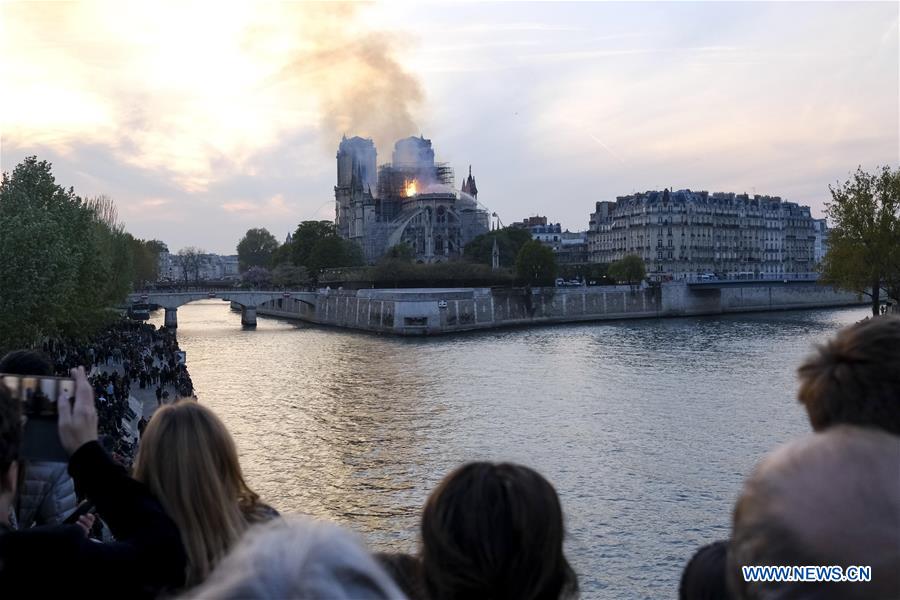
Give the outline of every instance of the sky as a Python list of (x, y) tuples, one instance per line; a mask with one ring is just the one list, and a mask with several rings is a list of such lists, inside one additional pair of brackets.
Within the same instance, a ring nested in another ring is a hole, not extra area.
[(174, 251), (187, 245), (229, 255), (248, 228), (266, 227), (281, 241), (303, 219), (334, 219), (335, 153), (342, 134), (374, 138), (380, 163), (389, 161), (394, 140), (420, 134), (432, 139), (437, 159), (455, 167), (457, 186), (471, 164), (481, 201), (506, 224), (540, 214), (572, 231), (585, 230), (595, 202), (638, 191), (671, 188), (774, 195), (811, 206), (814, 216), (823, 216), (829, 185), (846, 179), (856, 167), (900, 166), (900, 44), (898, 37), (899, 2), (432, 3), (134, 2), (1, 2), (0, 7), (0, 167), (8, 172), (30, 154), (52, 162), (57, 181), (82, 196), (113, 197), (127, 229), (138, 237), (161, 239)]

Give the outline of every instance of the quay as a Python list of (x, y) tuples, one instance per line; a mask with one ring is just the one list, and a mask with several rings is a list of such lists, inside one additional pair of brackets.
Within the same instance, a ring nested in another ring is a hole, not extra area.
[[(818, 284), (814, 281), (731, 281), (695, 283), (670, 282), (655, 286), (633, 289), (627, 285), (568, 288), (478, 288), (321, 290), (296, 296), (288, 293), (257, 305), (255, 314), (303, 321), (320, 325), (404, 336), (434, 335), (515, 326), (640, 318), (660, 318), (848, 306), (867, 304), (857, 294)], [(233, 303), (232, 308), (244, 308)]]
[(230, 302), (233, 309), (242, 311), (242, 326), (255, 327), (257, 315), (293, 319), (320, 325), (405, 336), (436, 335), (501, 327), (639, 318), (660, 318), (863, 305), (868, 303), (855, 294), (819, 284), (814, 280), (668, 282), (648, 287), (615, 286), (508, 288), (441, 288), (292, 291), (233, 290), (151, 291), (132, 294), (128, 302), (164, 308), (166, 327), (177, 327), (177, 307), (193, 301), (213, 298)]

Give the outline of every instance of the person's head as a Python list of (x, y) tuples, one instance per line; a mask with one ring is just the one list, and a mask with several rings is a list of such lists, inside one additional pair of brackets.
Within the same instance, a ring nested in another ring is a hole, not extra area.
[(534, 470), (514, 464), (477, 462), (464, 465), (447, 476), (432, 493), (424, 507), (421, 524), (422, 548), (422, 570), (427, 592), (433, 600), (457, 598), (536, 599), (564, 597), (577, 592), (577, 580), (563, 553), (563, 516), (559, 500), (553, 486)]
[(423, 600), (427, 598), (422, 581), (421, 562), (417, 557), (405, 553), (387, 552), (379, 552), (373, 556), (403, 592), (408, 600)]
[(7, 353), (0, 361), (0, 373), (7, 373), (20, 375), (47, 376), (54, 374), (52, 365), (49, 361), (42, 353), (31, 350), (16, 350)]
[(819, 347), (798, 369), (800, 384), (798, 399), (805, 407), (814, 430), (819, 431), (837, 423), (878, 427), (900, 435), (900, 316), (879, 316), (844, 328), (833, 338)]
[(727, 600), (729, 596), (727, 588), (726, 565), (728, 541), (718, 541), (702, 547), (693, 555), (683, 571), (679, 589), (679, 600)]
[(134, 477), (145, 483), (156, 496), (179, 528), (188, 557), (187, 583), (196, 584), (203, 580), (248, 527), (243, 511), (252, 509), (259, 497), (247, 486), (242, 474), (234, 441), (223, 423), (211, 410), (196, 402), (186, 401), (161, 407), (155, 412), (144, 430), (134, 468)]
[[(746, 482), (734, 510), (732, 535), (729, 548), (727, 574), (732, 593), (739, 599), (800, 598), (900, 598), (900, 573), (896, 568), (900, 561), (900, 437), (876, 429), (842, 425), (799, 439), (776, 450), (763, 459)], [(872, 566), (872, 581), (867, 583), (749, 583), (744, 581), (741, 566), (802, 566), (806, 565)]]
[(250, 600), (276, 598), (325, 598), (337, 600), (391, 600), (404, 598), (402, 593), (355, 536), (333, 524), (306, 518), (294, 517), (275, 520), (252, 528), (219, 565), (201, 586), (191, 591), (188, 598)]
[(14, 400), (4, 385), (0, 383), (0, 523), (6, 523), (9, 506), (15, 494), (18, 475), (18, 466), (19, 452), (22, 441), (22, 423), (20, 402)]

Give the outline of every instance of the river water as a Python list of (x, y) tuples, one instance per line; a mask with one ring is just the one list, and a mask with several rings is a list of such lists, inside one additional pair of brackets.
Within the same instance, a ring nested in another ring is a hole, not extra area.
[[(219, 413), (235, 437), (249, 485), (278, 510), (327, 517), (361, 532), (374, 549), (416, 550), (418, 515), (429, 492), (452, 468), (468, 460), (516, 461), (537, 469), (556, 487), (566, 514), (567, 552), (586, 598), (674, 598), (683, 566), (698, 546), (728, 536), (730, 513), (744, 477), (766, 450), (810, 430), (801, 406), (796, 401), (796, 367), (816, 343), (868, 314), (865, 308), (836, 309), (661, 320), (641, 320), (493, 331), (427, 339), (380, 337), (260, 317), (257, 330), (241, 330), (240, 315), (219, 300), (209, 300), (180, 307), (178, 337), (200, 400)], [(161, 313), (151, 321), (161, 326)]]

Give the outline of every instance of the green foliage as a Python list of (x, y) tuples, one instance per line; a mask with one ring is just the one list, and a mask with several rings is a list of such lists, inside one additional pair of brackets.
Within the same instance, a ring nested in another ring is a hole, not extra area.
[(266, 228), (253, 228), (248, 230), (237, 246), (239, 269), (242, 272), (252, 267), (267, 267), (271, 265), (273, 255), (280, 246), (275, 238)]
[(121, 303), (130, 287), (135, 269), (129, 237), (117, 222), (114, 203), (106, 197), (82, 200), (71, 188), (65, 189), (56, 183), (49, 163), (33, 156), (27, 158), (9, 173), (4, 173), (0, 187), (0, 328), (0, 349), (31, 346), (46, 335), (85, 335), (110, 319), (108, 307)]
[(530, 234), (527, 230), (507, 227), (502, 229), (483, 234), (475, 238), (464, 247), (464, 257), (469, 261), (488, 265), (492, 265), (492, 251), (495, 238), (496, 239), (500, 256), (500, 266), (505, 267), (513, 267), (517, 257), (523, 245), (532, 239)]
[(286, 243), (280, 245), (272, 254), (271, 259), (271, 263), (274, 269), (280, 265), (289, 265), (293, 266), (293, 259), (292, 255), (293, 249), (293, 243)]
[(337, 237), (334, 223), (330, 221), (304, 221), (299, 224), (293, 236), (291, 252), (292, 259), (294, 264), (305, 266), (312, 272), (315, 272), (309, 263), (310, 255), (318, 242), (326, 238), (333, 237)]
[(558, 268), (555, 256), (552, 249), (534, 240), (529, 240), (521, 247), (516, 260), (516, 269), (517, 277), (522, 281), (530, 285), (553, 285)]
[(513, 277), (506, 271), (493, 271), (489, 266), (459, 261), (450, 261), (432, 264), (415, 264), (408, 260), (384, 258), (374, 267), (369, 270), (369, 279), (375, 287), (475, 287), (497, 285), (509, 285), (513, 283)]
[(390, 260), (397, 260), (409, 262), (413, 261), (415, 257), (415, 252), (407, 243), (400, 243), (388, 249), (383, 258)]
[(297, 266), (290, 264), (285, 263), (277, 265), (272, 271), (271, 274), (272, 283), (279, 287), (287, 288), (302, 287), (308, 284), (310, 279), (309, 274), (306, 268), (301, 266)]
[(826, 213), (831, 225), (826, 256), (820, 266), (822, 282), (870, 296), (874, 315), (878, 315), (881, 293), (885, 293), (896, 301), (900, 301), (900, 168), (893, 170), (885, 165), (872, 175), (858, 168), (851, 178), (835, 187), (829, 186), (833, 201), (826, 204)]
[(328, 268), (361, 266), (364, 262), (361, 250), (355, 243), (343, 239), (333, 234), (322, 238), (315, 243), (310, 252), (305, 265), (311, 273), (316, 274), (322, 269)]
[(124, 233), (125, 238), (132, 260), (132, 283), (135, 290), (149, 283), (157, 281), (159, 277), (159, 253), (166, 249), (165, 244), (156, 240), (145, 241), (134, 237), (130, 234)]
[(624, 283), (635, 286), (641, 283), (646, 276), (646, 270), (644, 262), (640, 256), (634, 255), (627, 255), (620, 260), (615, 261), (609, 265), (608, 272), (609, 277), (619, 283)]
[(604, 263), (582, 263), (580, 264), (566, 264), (560, 265), (558, 276), (567, 280), (578, 279), (583, 279), (588, 282), (593, 281), (598, 285), (610, 285), (615, 283), (608, 275), (609, 265)]

